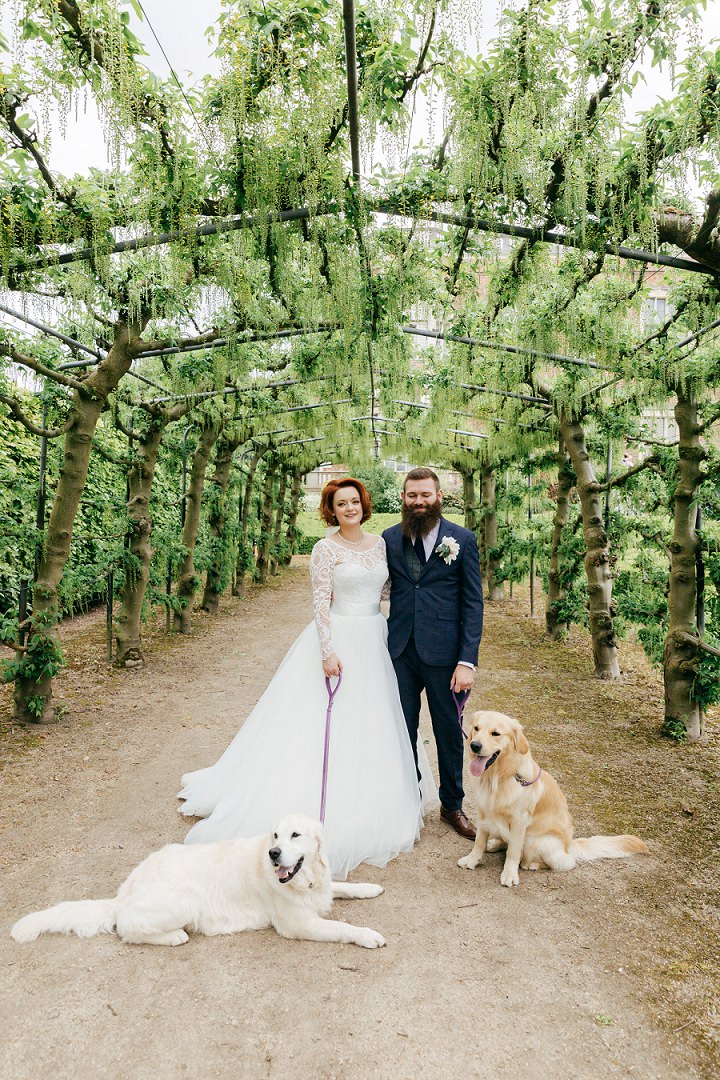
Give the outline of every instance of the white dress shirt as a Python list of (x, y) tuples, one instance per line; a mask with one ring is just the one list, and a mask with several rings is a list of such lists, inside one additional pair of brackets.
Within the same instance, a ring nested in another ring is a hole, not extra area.
[[(426, 558), (428, 562), (437, 545), (440, 528), (440, 521), (422, 538)], [(416, 538), (417, 537), (413, 537), (413, 543)]]

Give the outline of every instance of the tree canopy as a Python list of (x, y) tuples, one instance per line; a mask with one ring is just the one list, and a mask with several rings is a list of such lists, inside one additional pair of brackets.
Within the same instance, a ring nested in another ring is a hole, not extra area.
[[(707, 434), (719, 416), (716, 330), (719, 264), (720, 51), (700, 41), (703, 3), (672, 0), (579, 1), (531, 0), (504, 9), (493, 40), (477, 54), (467, 48), (477, 29), (472, 12), (439, 0), (331, 4), (328, 0), (226, 0), (215, 30), (220, 73), (190, 90), (148, 71), (125, 4), (112, 0), (17, 0), (8, 39), (0, 41), (0, 119), (6, 136), (0, 149), (0, 280), (6, 291), (0, 340), (0, 399), (9, 415), (32, 430), (98, 443), (97, 418), (108, 410), (131, 439), (170, 422), (163, 409), (193, 410), (203, 431), (229, 430), (238, 447), (256, 439), (299, 469), (323, 459), (419, 458), (470, 473), (546, 459), (563, 439), (583, 497), (585, 543), (596, 568), (608, 562), (595, 473), (578, 476), (593, 448), (654, 437), (643, 417), (651, 407), (680, 409), (675, 516), (675, 559), (692, 558), (695, 518), (679, 531), (679, 503), (694, 509), (707, 472)], [(50, 107), (65, 117), (91, 97), (98, 103), (113, 168), (65, 177), (49, 168)], [(668, 95), (643, 114), (628, 117), (633, 90), (651, 64), (669, 72)], [(29, 371), (47, 397), (44, 422), (34, 418), (17, 389), (17, 370)], [(612, 652), (612, 611), (601, 570), (589, 604)], [(412, 146), (411, 119), (424, 98), (435, 139)], [(666, 317), (649, 326), (642, 306), (660, 285), (669, 299)], [(693, 665), (702, 636), (685, 620), (673, 641), (694, 639)], [(97, 406), (93, 420), (77, 420), (88, 400)]]

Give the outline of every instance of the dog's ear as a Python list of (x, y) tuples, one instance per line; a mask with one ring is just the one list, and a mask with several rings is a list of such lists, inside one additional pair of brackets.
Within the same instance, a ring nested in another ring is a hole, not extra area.
[(520, 754), (525, 754), (529, 753), (530, 749), (528, 742), (523, 732), (523, 730), (520, 724), (515, 724), (513, 728), (511, 737), (514, 749)]
[(323, 829), (321, 825), (318, 825), (315, 834), (317, 853), (316, 857), (323, 870), (326, 870), (329, 866), (326, 849)]

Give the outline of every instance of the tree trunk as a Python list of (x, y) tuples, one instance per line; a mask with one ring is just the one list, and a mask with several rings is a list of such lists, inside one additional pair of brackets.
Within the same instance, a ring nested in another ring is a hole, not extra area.
[(143, 406), (150, 414), (148, 431), (137, 439), (136, 457), (128, 473), (128, 514), (130, 521), (128, 532), (128, 548), (139, 564), (138, 572), (127, 571), (120, 609), (115, 621), (116, 655), (115, 664), (120, 667), (141, 666), (144, 662), (141, 640), (141, 615), (150, 574), (151, 563), (155, 553), (151, 543), (153, 523), (149, 513), (149, 505), (160, 446), (167, 426), (186, 415), (190, 407), (188, 403), (179, 403), (167, 409), (148, 405)]
[(678, 391), (674, 412), (679, 432), (679, 478), (674, 497), (674, 518), (673, 539), (669, 546), (671, 564), (668, 602), (669, 626), (664, 647), (665, 727), (666, 732), (677, 735), (684, 731), (689, 742), (700, 740), (703, 728), (703, 715), (700, 706), (692, 697), (695, 668), (700, 655), (696, 614), (696, 553), (699, 543), (696, 531), (697, 505), (695, 501), (698, 488), (703, 478), (700, 466), (706, 454), (701, 445), (696, 400)]
[(55, 628), (59, 614), (57, 592), (70, 551), (73, 526), (87, 477), (92, 442), (99, 417), (108, 397), (129, 370), (134, 356), (133, 343), (141, 334), (147, 322), (146, 317), (129, 324), (121, 320), (115, 326), (113, 344), (107, 356), (85, 379), (82, 390), (74, 390), (72, 404), (73, 422), (65, 437), (63, 462), (50, 514), (43, 548), (34, 585), (29, 651), (22, 656), (14, 690), (14, 716), (21, 721), (50, 722), (55, 718), (52, 700), (52, 679), (62, 662)]
[(490, 602), (504, 599), (503, 585), (497, 581), (498, 558), (496, 554), (498, 541), (498, 528), (496, 508), (496, 480), (494, 467), (489, 465), (483, 465), (481, 473), (483, 518), (484, 528), (484, 550), (486, 574), (486, 597)]
[(268, 581), (273, 505), (273, 495), (274, 483), (278, 465), (275, 460), (268, 463), (263, 492), (261, 515), (260, 537), (258, 546), (257, 575), (259, 581), (264, 584)]
[(219, 440), (216, 452), (214, 473), (210, 480), (211, 487), (208, 500), (208, 522), (213, 550), (213, 558), (207, 572), (203, 598), (200, 607), (212, 615), (217, 615), (221, 596), (226, 589), (229, 567), (226, 535), (227, 529), (227, 493), (229, 485), (233, 456), (238, 447), (245, 439), (245, 435), (234, 437), (224, 437)]
[(180, 603), (180, 609), (174, 613), (174, 630), (181, 633), (189, 633), (191, 629), (191, 619), (193, 599), (199, 584), (194, 565), (194, 552), (199, 528), (201, 505), (205, 479), (205, 474), (212, 449), (220, 433), (220, 425), (209, 425), (201, 430), (199, 441), (194, 455), (190, 481), (185, 502), (186, 509), (183, 533), (184, 556), (180, 568), (176, 596)]
[(125, 580), (120, 609), (115, 621), (116, 655), (115, 662), (118, 667), (142, 666), (144, 659), (141, 643), (141, 613), (150, 573), (150, 567), (154, 551), (151, 545), (153, 523), (149, 513), (149, 503), (159, 449), (164, 431), (169, 420), (164, 417), (153, 417), (148, 433), (138, 440), (135, 460), (131, 465), (128, 475), (128, 498), (127, 511), (129, 519), (128, 538), (128, 549), (139, 565), (137, 569), (131, 566), (126, 567)]
[(282, 562), (283, 566), (288, 566), (293, 556), (297, 533), (297, 520), (301, 495), (302, 475), (300, 472), (294, 472), (292, 480), (290, 502), (287, 525), (286, 538), (286, 552)]
[(569, 624), (558, 616), (558, 609), (564, 597), (564, 590), (561, 582), (559, 549), (563, 533), (569, 519), (570, 507), (569, 496), (575, 482), (575, 478), (564, 442), (561, 437), (557, 456), (558, 468), (558, 486), (556, 508), (553, 523), (550, 566), (548, 577), (548, 590), (546, 602), (546, 631), (549, 638), (554, 641), (567, 639)]
[(252, 565), (252, 549), (248, 539), (248, 529), (254, 481), (257, 468), (266, 450), (258, 450), (252, 456), (249, 463), (240, 517), (240, 533), (238, 541), (238, 550), (233, 595), (241, 596), (244, 576)]
[(279, 565), (278, 550), (281, 538), (283, 521), (285, 514), (285, 502), (288, 474), (284, 470), (281, 475), (279, 489), (277, 497), (277, 506), (271, 546), (271, 572), (273, 576), (277, 574)]
[(608, 538), (604, 526), (601, 492), (590, 461), (582, 425), (562, 413), (560, 417), (561, 432), (576, 478), (577, 488), (581, 503), (584, 539), (586, 544), (585, 566), (589, 595), (589, 615), (595, 674), (602, 679), (613, 680), (620, 677), (613, 621), (612, 584)]
[(476, 503), (475, 474), (472, 470), (460, 470), (463, 482), (463, 492), (465, 519), (465, 527), (474, 533), (477, 533), (478, 527), (478, 508)]

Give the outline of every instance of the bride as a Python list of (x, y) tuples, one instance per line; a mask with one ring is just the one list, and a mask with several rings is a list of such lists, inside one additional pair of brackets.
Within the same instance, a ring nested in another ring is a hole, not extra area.
[[(342, 879), (361, 861), (383, 866), (400, 852), (412, 849), (422, 824), (421, 794), (392, 664), (386, 648), (387, 627), (379, 606), (386, 593), (388, 574), (384, 540), (361, 530), (371, 513), (370, 496), (361, 481), (351, 478), (328, 483), (321, 494), (320, 516), (336, 530), (314, 546), (310, 562), (314, 620), (292, 645), (267, 689), (222, 757), (213, 767), (183, 775), (179, 798), (185, 800), (181, 813), (204, 818), (192, 828), (185, 842), (204, 842), (263, 833), (289, 812), (319, 817), (327, 703), (326, 677), (343, 676), (332, 707), (326, 806), (325, 835), (333, 877)], [(419, 758), (423, 800), (428, 807), (437, 797), (425, 751), (420, 742)]]

